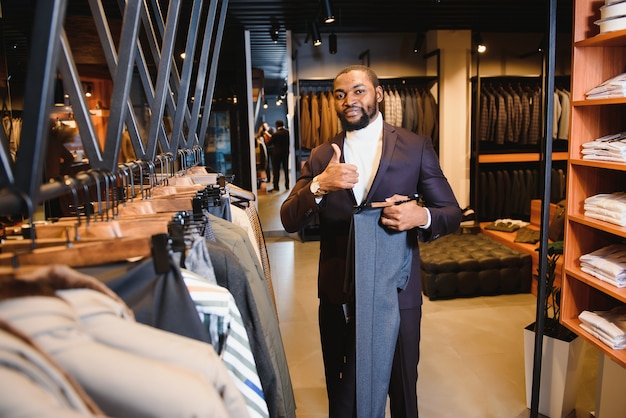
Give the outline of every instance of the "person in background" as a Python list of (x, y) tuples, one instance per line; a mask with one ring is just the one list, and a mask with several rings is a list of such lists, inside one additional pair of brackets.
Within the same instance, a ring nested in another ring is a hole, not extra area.
[(72, 141), (78, 130), (58, 121), (50, 121), (50, 127), (48, 139), (48, 145), (46, 153), (46, 158), (45, 173), (46, 181), (53, 180), (60, 180), (64, 176), (72, 173), (71, 167), (74, 162), (74, 156), (67, 147), (66, 144)]
[(279, 191), (280, 173), (281, 167), (283, 171), (285, 190), (289, 190), (290, 186), (289, 181), (289, 148), (290, 142), (289, 131), (284, 126), (284, 122), (281, 118), (275, 121), (276, 131), (277, 132), (273, 133), (268, 143), (268, 148), (271, 155), (273, 175), (273, 191)]
[(263, 166), (261, 167), (261, 171), (265, 171), (265, 180), (263, 181), (271, 182), (271, 156), (269, 151), (268, 143), (271, 137), (272, 133), (272, 129), (267, 122), (263, 121), (259, 127), (255, 135), (255, 139), (259, 142), (263, 142), (266, 153), (266, 157), (263, 162)]
[[(353, 272), (358, 259), (351, 264), (349, 257), (350, 228), (358, 208), (373, 202), (385, 202), (390, 205), (380, 210), (374, 229), (382, 228), (391, 235), (398, 230), (408, 234), (403, 242), (408, 281), (403, 288), (394, 288), (389, 297), (398, 299), (393, 315), (399, 318), (397, 337), (390, 337), (391, 350), (382, 353), (389, 367), (388, 376), (376, 376), (390, 385), (381, 389), (388, 392), (392, 417), (417, 417), (417, 370), (419, 350), (422, 296), (418, 240), (427, 241), (458, 230), (461, 218), (461, 211), (451, 188), (441, 169), (431, 139), (391, 125), (383, 121), (379, 108), (384, 95), (377, 76), (368, 66), (356, 65), (341, 70), (333, 82), (335, 109), (343, 127), (342, 132), (312, 150), (291, 193), (283, 203), (279, 212), (286, 232), (294, 233), (307, 225), (315, 215), (319, 215), (320, 235), (320, 253), (318, 279), (319, 323), (330, 418), (370, 416), (371, 411), (355, 411), (358, 403), (356, 357), (357, 339), (355, 329), (359, 325), (358, 302), (356, 320), (350, 317), (351, 294), (346, 291), (347, 273)], [(387, 241), (376, 242), (370, 236), (363, 245), (384, 247)], [(387, 248), (378, 248), (391, 258), (399, 256)], [(374, 307), (383, 303), (377, 295), (373, 301)], [(380, 318), (379, 331), (383, 331), (387, 324)], [(416, 193), (423, 202), (418, 204)]]
[[(75, 161), (74, 156), (65, 145), (71, 141), (78, 131), (76, 129), (66, 125), (60, 121), (51, 120), (49, 128), (48, 142), (46, 154), (44, 177), (45, 182), (62, 181), (64, 176), (73, 174), (72, 166)], [(56, 218), (70, 215), (69, 206), (75, 204), (67, 192), (66, 194), (49, 200), (46, 204), (46, 216), (49, 218)]]

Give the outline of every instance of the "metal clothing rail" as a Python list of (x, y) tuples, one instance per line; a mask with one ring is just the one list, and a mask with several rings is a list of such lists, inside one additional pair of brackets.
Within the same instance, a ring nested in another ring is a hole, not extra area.
[[(36, 1), (31, 39), (37, 39), (30, 46), (19, 149), (13, 161), (6, 135), (0, 135), (0, 216), (32, 215), (34, 208), (44, 201), (68, 193), (67, 181), (62, 179), (42, 185), (47, 147), (49, 122), (57, 74), (61, 75), (64, 90), (70, 97), (72, 110), (91, 170), (115, 173), (121, 168), (118, 163), (124, 128), (128, 131), (136, 157), (142, 162), (158, 162), (157, 152), (181, 156), (178, 150), (196, 150), (203, 145), (207, 129), (227, 8), (229, 0), (193, 0), (190, 16), (181, 19), (181, 0), (117, 0), (123, 21), (117, 49), (110, 29), (112, 16), (107, 16), (102, 0), (87, 0), (112, 80), (109, 116), (105, 138), (98, 139), (83, 92), (78, 70), (63, 26), (67, 9), (67, 0)], [(131, 88), (134, 74), (138, 75), (150, 116), (148, 129), (140, 129), (135, 108), (144, 108), (144, 103), (134, 103)], [(187, 33), (185, 57), (180, 75), (174, 59), (175, 35)], [(164, 121), (166, 115), (174, 122), (169, 127)], [(180, 158), (181, 164), (187, 164), (190, 158)], [(149, 63), (156, 69), (151, 75)]]

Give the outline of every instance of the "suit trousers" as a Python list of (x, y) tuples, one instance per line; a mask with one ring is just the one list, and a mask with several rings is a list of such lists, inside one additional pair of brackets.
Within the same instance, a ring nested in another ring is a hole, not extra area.
[[(419, 310), (402, 310), (407, 318), (403, 328), (400, 324), (402, 317), (398, 307), (398, 292), (406, 286), (410, 272), (411, 250), (406, 233), (393, 232), (379, 226), (380, 210), (366, 210), (355, 213), (351, 229), (351, 244), (348, 253), (348, 274), (346, 286), (348, 293), (354, 292), (356, 303), (356, 321), (346, 321), (343, 308), (321, 301), (320, 306), (320, 327), (329, 401), (329, 416), (376, 418), (384, 416), (387, 393), (391, 395), (396, 417), (411, 417), (417, 415), (416, 385), (419, 336)], [(400, 329), (411, 332), (409, 336), (400, 336)], [(394, 356), (388, 356), (395, 347)], [(398, 342), (406, 342), (406, 346)]]
[[(329, 418), (356, 418), (356, 393), (355, 384), (356, 380), (355, 337), (355, 329), (354, 322), (346, 323), (342, 306), (320, 300), (319, 311), (319, 323), (326, 381), (327, 394), (329, 402)], [(417, 366), (419, 358), (421, 307), (416, 308), (400, 310), (400, 329), (392, 366), (389, 390), (391, 416), (395, 418), (418, 418), (417, 397)]]
[(275, 190), (278, 191), (279, 189), (280, 172), (282, 168), (284, 176), (284, 182), (286, 190), (290, 189), (289, 168), (289, 152), (281, 152), (275, 149), (272, 155), (273, 185)]

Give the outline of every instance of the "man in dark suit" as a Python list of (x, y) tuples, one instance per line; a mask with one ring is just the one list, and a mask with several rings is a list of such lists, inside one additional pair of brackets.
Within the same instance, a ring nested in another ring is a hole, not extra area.
[(290, 142), (289, 131), (284, 126), (284, 122), (281, 118), (275, 121), (276, 131), (272, 134), (268, 143), (268, 147), (271, 153), (271, 161), (273, 173), (273, 191), (279, 191), (280, 172), (282, 167), (284, 177), (285, 189), (289, 191), (289, 171), (288, 167), (289, 159), (289, 146)]
[(451, 188), (441, 169), (430, 139), (385, 123), (378, 107), (383, 98), (383, 90), (375, 73), (367, 67), (358, 65), (348, 67), (341, 71), (334, 80), (335, 109), (345, 130), (311, 151), (311, 155), (302, 168), (299, 179), (281, 208), (281, 220), (286, 231), (295, 232), (302, 228), (317, 214), (320, 225), (320, 251), (318, 293), (320, 299), (319, 322), (329, 404), (329, 416), (343, 418), (357, 416), (355, 404), (355, 329), (353, 321), (346, 320), (344, 308), (350, 295), (344, 293), (350, 226), (356, 206), (364, 203), (405, 200), (417, 192), (423, 200), (423, 206), (412, 200), (382, 209), (379, 225), (392, 231), (406, 231), (412, 250), (409, 280), (404, 290), (398, 292), (400, 326), (391, 371), (389, 389), (392, 417), (416, 417), (418, 413), (416, 389), (422, 300), (418, 240), (432, 240), (458, 229), (461, 218), (461, 211)]

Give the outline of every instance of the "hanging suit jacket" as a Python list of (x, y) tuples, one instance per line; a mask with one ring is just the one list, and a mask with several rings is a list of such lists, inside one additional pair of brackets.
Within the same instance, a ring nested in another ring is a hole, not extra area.
[[(461, 219), (461, 211), (451, 188), (441, 169), (430, 139), (384, 122), (383, 127), (383, 146), (380, 165), (366, 200), (370, 202), (381, 201), (395, 194), (410, 195), (419, 192), (431, 213), (432, 225), (428, 230), (416, 228), (408, 232), (413, 246), (410, 278), (406, 288), (399, 295), (399, 308), (417, 307), (422, 303), (419, 261), (418, 233), (421, 240), (432, 240), (457, 229)], [(320, 222), (320, 252), (318, 296), (332, 303), (341, 304), (346, 302), (343, 288), (346, 268), (346, 258), (350, 223), (356, 202), (352, 190), (341, 190), (327, 194), (318, 205), (309, 189), (311, 180), (325, 169), (333, 154), (331, 143), (336, 143), (342, 150), (345, 136), (342, 132), (326, 143), (314, 149), (302, 169), (299, 179), (281, 208), (281, 220), (286, 231), (295, 232), (302, 228), (318, 213)]]

